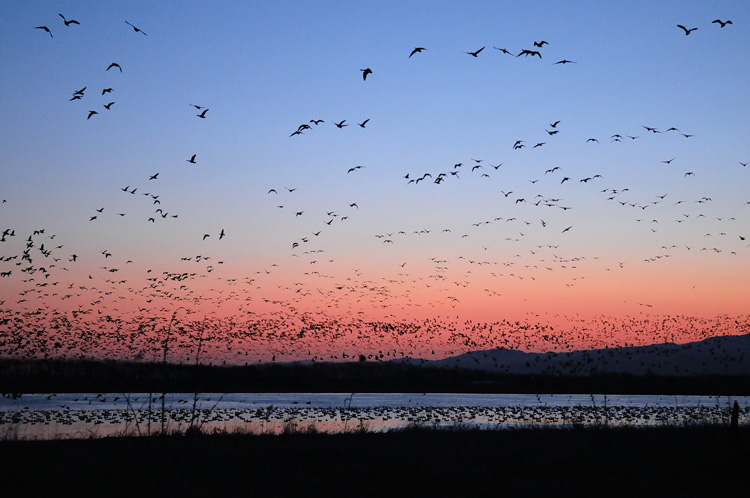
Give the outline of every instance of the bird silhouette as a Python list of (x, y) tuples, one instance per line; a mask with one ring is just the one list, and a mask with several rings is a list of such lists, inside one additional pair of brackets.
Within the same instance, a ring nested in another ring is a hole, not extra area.
[(70, 26), (71, 24), (75, 24), (80, 25), (80, 23), (76, 20), (70, 19), (72, 20), (67, 20), (63, 14), (57, 14), (63, 19), (65, 26)]
[(342, 122), (336, 123), (334, 121), (335, 126), (339, 127), (337, 128), (342, 128), (346, 126), (348, 126), (348, 124), (343, 124), (347, 121), (345, 120), (340, 121)]
[(373, 73), (371, 72), (373, 72), (369, 67), (367, 68), (359, 70), (362, 71), (363, 80), (366, 80), (368, 75)]
[(107, 67), (107, 72), (108, 70), (114, 67), (118, 68), (121, 73), (122, 73), (122, 69), (120, 65), (118, 63), (114, 62), (113, 62)]
[(422, 53), (420, 52), (427, 50), (426, 48), (422, 47), (417, 47), (413, 49), (410, 54), (409, 57), (410, 59), (414, 54), (418, 53)]
[(727, 24), (732, 24), (732, 20), (722, 21), (720, 19), (716, 19), (711, 22), (720, 24), (720, 28), (724, 28)]
[(542, 40), (543, 41), (537, 42), (536, 41), (532, 44), (536, 47), (542, 48), (546, 43), (547, 45), (550, 44), (546, 41)]
[(48, 33), (49, 34), (52, 39), (53, 37), (53, 36), (50, 29), (46, 26), (38, 26), (33, 29), (41, 29)]
[(690, 34), (693, 31), (697, 30), (699, 28), (693, 28), (689, 29), (684, 26), (680, 24), (678, 24), (677, 27), (682, 28), (680, 29), (684, 30), (686, 36)]
[(195, 161), (197, 154), (194, 154), (190, 159), (186, 160), (188, 162), (194, 164), (196, 164), (196, 161)]
[(90, 110), (87, 117), (87, 120), (91, 118), (94, 115), (99, 114), (97, 113), (99, 112)]
[(535, 51), (524, 49), (515, 57), (521, 57), (519, 56), (524, 55), (526, 57), (530, 55), (533, 56), (538, 56), (541, 60), (542, 56), (539, 51)]
[(365, 128), (366, 124), (368, 123), (370, 119), (369, 118), (365, 120), (361, 123), (358, 123), (359, 126), (363, 128)]
[(197, 115), (197, 117), (205, 119), (206, 117), (206, 113), (207, 113), (209, 109), (205, 108), (201, 113)]
[(147, 34), (143, 31), (127, 21), (125, 21), (125, 23), (132, 27), (136, 33), (142, 33), (142, 34), (147, 36)]
[(483, 46), (483, 47), (473, 52), (463, 52), (474, 57), (478, 57), (479, 53), (480, 53), (484, 50), (485, 46)]

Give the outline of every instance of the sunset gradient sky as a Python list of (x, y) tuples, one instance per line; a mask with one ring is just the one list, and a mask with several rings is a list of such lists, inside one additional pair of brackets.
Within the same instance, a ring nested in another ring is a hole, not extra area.
[[(49, 320), (54, 311), (77, 321), (80, 312), (133, 324), (156, 318), (187, 324), (208, 319), (218, 323), (255, 317), (294, 336), (307, 319), (404, 324), (518, 321), (556, 327), (565, 348), (633, 342), (624, 332), (605, 339), (600, 334), (602, 317), (641, 329), (640, 343), (693, 340), (703, 334), (748, 332), (750, 301), (750, 189), (750, 101), (748, 97), (750, 5), (729, 1), (599, 2), (122, 2), (13, 1), (0, 3), (0, 87), (3, 97), (0, 182), (0, 273), (0, 326), (11, 327), (12, 320)], [(382, 332), (370, 349), (389, 347), (398, 353), (419, 354), (435, 346), (447, 354), (474, 348), (438, 334), (402, 343), (392, 331)], [(313, 343), (300, 345), (285, 335), (233, 347), (265, 359), (272, 351), (290, 359), (308, 356)], [(361, 339), (343, 340), (330, 328), (315, 329), (315, 353), (334, 355), (354, 350)], [(632, 323), (674, 318), (671, 336)], [(4, 344), (0, 354), (37, 354), (28, 347)], [(477, 348), (507, 344), (490, 333)], [(545, 349), (532, 339), (512, 343), (525, 349)], [(579, 320), (586, 324), (590, 341), (576, 337)], [(525, 48), (542, 56), (515, 56)], [(80, 22), (66, 26), (58, 13)], [(209, 109), (202, 120), (193, 104)], [(677, 24), (699, 29), (687, 35)], [(85, 86), (82, 99), (69, 100)], [(721, 28), (715, 19), (733, 21)]]

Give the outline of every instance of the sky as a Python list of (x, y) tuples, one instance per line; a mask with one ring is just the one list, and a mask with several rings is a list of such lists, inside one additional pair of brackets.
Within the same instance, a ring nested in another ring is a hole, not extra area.
[[(747, 75), (750, 71), (747, 41), (750, 7), (741, 2), (342, 2), (8, 2), (0, 4), (0, 89), (3, 95), (0, 183), (0, 325), (8, 328), (0, 355), (113, 355), (119, 358), (150, 358), (176, 325), (188, 358), (196, 358), (199, 324), (211, 328), (210, 355), (216, 361), (325, 358), (343, 359), (345, 354), (441, 356), (486, 346), (543, 350), (691, 340), (712, 335), (750, 332), (750, 218)], [(154, 342), (121, 339), (145, 324), (161, 337)], [(83, 336), (91, 326), (119, 331), (98, 340)], [(49, 320), (69, 320), (64, 341)], [(31, 343), (28, 330), (46, 329), (43, 343)]]

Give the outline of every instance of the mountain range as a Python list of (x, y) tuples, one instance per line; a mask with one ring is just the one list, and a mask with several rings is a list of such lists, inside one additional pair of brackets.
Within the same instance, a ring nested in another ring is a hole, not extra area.
[(439, 360), (406, 359), (401, 361), (411, 364), (447, 368), (458, 368), (513, 375), (538, 375), (583, 376), (607, 374), (678, 376), (722, 375), (750, 375), (750, 333), (742, 335), (714, 337), (696, 342), (682, 344), (668, 343), (634, 347), (608, 348), (557, 353), (557, 352), (535, 353), (500, 348), (496, 349), (469, 352), (464, 354)]

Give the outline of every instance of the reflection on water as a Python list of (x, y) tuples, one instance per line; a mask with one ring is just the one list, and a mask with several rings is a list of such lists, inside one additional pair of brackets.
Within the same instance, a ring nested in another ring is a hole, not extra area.
[(654, 426), (728, 423), (732, 405), (736, 400), (740, 407), (740, 424), (750, 424), (749, 397), (618, 395), (428, 394), (363, 393), (359, 394), (275, 393), (252, 394), (242, 393), (207, 393), (197, 394), (171, 393), (167, 395), (107, 393), (79, 393), (75, 394), (27, 394), (17, 397), (5, 395), (0, 399), (0, 437), (34, 439), (97, 437), (128, 434), (140, 435), (166, 430), (183, 431), (192, 425), (198, 425), (205, 431), (221, 430), (257, 433), (280, 433), (286, 431), (340, 432), (353, 430), (386, 431), (414, 425), (437, 427), (499, 428), (504, 429), (534, 426), (561, 427), (608, 425), (617, 426)]

